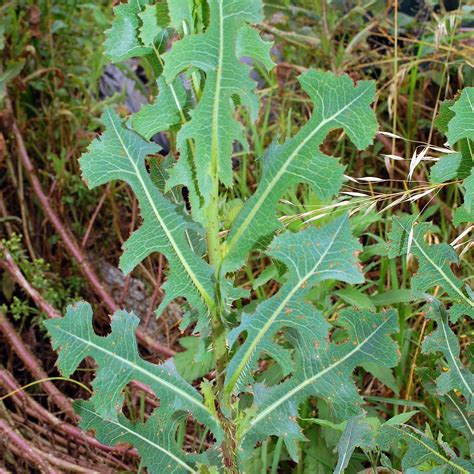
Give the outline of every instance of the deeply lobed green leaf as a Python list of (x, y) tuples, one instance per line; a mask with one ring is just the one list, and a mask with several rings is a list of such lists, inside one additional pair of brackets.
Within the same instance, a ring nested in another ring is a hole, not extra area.
[(425, 353), (441, 352), (444, 356), (448, 364), (448, 370), (442, 373), (437, 380), (437, 385), (438, 391), (442, 396), (453, 390), (458, 390), (465, 396), (469, 410), (474, 411), (474, 405), (473, 395), (474, 389), (474, 376), (462, 363), (460, 357), (460, 346), (456, 336), (449, 326), (448, 319), (448, 315), (441, 303), (433, 299), (429, 303), (427, 317), (434, 319), (437, 324), (437, 329), (423, 341), (422, 350)]
[(199, 231), (199, 227), (185, 219), (176, 206), (162, 195), (153, 183), (146, 168), (145, 162), (146, 156), (159, 152), (159, 147), (146, 141), (135, 132), (125, 127), (118, 116), (108, 108), (101, 117), (105, 127), (105, 133), (90, 145), (88, 153), (84, 154), (80, 161), (83, 177), (90, 188), (115, 180), (123, 180), (129, 184), (139, 201), (143, 220), (141, 227), (133, 233), (124, 246), (124, 252), (120, 260), (120, 268), (127, 273), (153, 252), (159, 252), (167, 257), (169, 265), (169, 276), (163, 287), (167, 294), (161, 303), (158, 313), (173, 299), (179, 296), (185, 297), (188, 301), (202, 316), (207, 314), (214, 301), (213, 270), (190, 247), (187, 234), (189, 230)]
[(256, 192), (246, 203), (232, 227), (228, 238), (224, 246), (225, 254), (222, 271), (233, 271), (242, 265), (250, 250), (258, 245), (262, 246), (280, 225), (275, 215), (275, 207), (278, 201), (291, 184), (306, 183), (311, 185), (322, 200), (328, 199), (338, 192), (342, 184), (344, 167), (340, 165), (337, 159), (323, 154), (319, 148), (331, 130), (342, 128), (357, 147), (361, 150), (371, 144), (377, 128), (375, 116), (370, 106), (374, 99), (374, 83), (369, 81), (360, 81), (356, 86), (347, 75), (338, 77), (331, 73), (310, 70), (299, 78), (301, 84), (315, 105), (313, 115), (306, 125), (292, 138), (282, 145), (275, 144), (270, 147), (263, 158), (263, 170), (262, 177)]
[(381, 428), (377, 441), (382, 450), (388, 450), (392, 449), (395, 443), (402, 442), (407, 445), (407, 450), (404, 455), (402, 461), (402, 466), (403, 472), (409, 472), (411, 469), (418, 468), (422, 471), (430, 470), (429, 471), (466, 474), (471, 473), (473, 468), (470, 462), (460, 458), (444, 444), (444, 450), (434, 441), (423, 433), (409, 425), (403, 425), (396, 426), (385, 424)]
[(344, 344), (329, 342), (329, 331), (322, 339), (310, 341), (295, 331), (287, 330), (290, 341), (296, 349), (296, 366), (291, 378), (273, 387), (266, 387), (261, 384), (256, 384), (253, 389), (254, 396), (255, 414), (250, 420), (242, 436), (242, 454), (253, 447), (257, 442), (266, 440), (271, 435), (282, 437), (293, 459), (297, 459), (297, 441), (305, 439), (296, 420), (299, 404), (309, 397), (324, 398), (332, 408), (334, 416), (338, 419), (344, 420), (360, 412), (363, 401), (359, 395), (352, 379), (352, 372), (356, 367), (369, 362), (375, 362), (380, 366), (393, 367), (398, 363), (398, 351), (397, 346), (390, 336), (398, 330), (397, 316), (395, 311), (377, 314), (366, 311), (345, 310), (341, 312), (338, 322), (347, 332), (348, 338)]
[(286, 265), (288, 270), (286, 282), (276, 295), (260, 304), (253, 315), (244, 314), (240, 325), (229, 333), (228, 340), (232, 347), (243, 333), (247, 335), (245, 343), (241, 345), (228, 366), (226, 377), (226, 392), (238, 392), (248, 380), (250, 372), (263, 352), (269, 355), (279, 363), (285, 375), (291, 372), (293, 367), (287, 350), (274, 341), (275, 334), (284, 328), (293, 328), (310, 345), (325, 338), (329, 327), (322, 314), (304, 300), (305, 297), (314, 285), (324, 280), (333, 279), (351, 283), (360, 283), (364, 280), (359, 268), (356, 256), (361, 247), (356, 239), (352, 236), (347, 216), (344, 216), (319, 229), (313, 228), (294, 234), (287, 232), (275, 238), (269, 250), (268, 254)]
[(408, 251), (417, 257), (419, 265), (418, 273), (411, 279), (411, 287), (416, 296), (423, 298), (426, 292), (434, 287), (439, 286), (449, 295), (453, 302), (450, 312), (452, 321), (456, 321), (463, 315), (474, 317), (474, 298), (469, 288), (455, 276), (451, 268), (452, 263), (458, 263), (459, 259), (454, 249), (446, 243), (429, 246), (424, 239), (424, 235), (431, 226), (426, 223), (415, 224), (415, 216), (393, 217), (392, 229), (389, 235), (389, 257), (393, 258), (397, 256), (406, 255)]
[(251, 116), (255, 119), (259, 106), (258, 100), (254, 92), (256, 84), (250, 77), (250, 67), (239, 60), (243, 56), (249, 56), (271, 68), (273, 64), (269, 58), (269, 46), (261, 40), (257, 32), (248, 27), (248, 23), (258, 22), (262, 17), (262, 6), (260, 0), (242, 0), (236, 1), (210, 0), (210, 24), (205, 33), (187, 36), (174, 44), (170, 52), (164, 55), (165, 66), (164, 75), (168, 82), (172, 82), (180, 72), (190, 67), (198, 68), (207, 75), (201, 99), (191, 116), (191, 120), (183, 126), (178, 135), (178, 145), (181, 149), (190, 138), (194, 141), (196, 150), (194, 160), (200, 192), (204, 200), (203, 206), (209, 205), (214, 176), (228, 187), (232, 184), (231, 154), (234, 142), (240, 142), (245, 148), (247, 144), (242, 125), (234, 117), (235, 108), (233, 98), (238, 97), (241, 103), (250, 110)]
[[(177, 448), (175, 438), (177, 423), (191, 413), (195, 419), (209, 428), (219, 443), (222, 438), (222, 430), (216, 417), (203, 402), (202, 396), (178, 374), (171, 359), (161, 365), (153, 364), (142, 359), (139, 355), (135, 335), (139, 320), (134, 314), (123, 311), (117, 311), (112, 318), (111, 333), (105, 337), (96, 336), (92, 324), (92, 310), (89, 304), (81, 302), (69, 307), (64, 318), (46, 321), (45, 324), (51, 336), (54, 349), (58, 351), (58, 368), (65, 377), (70, 376), (86, 357), (92, 357), (97, 365), (96, 377), (93, 382), (94, 393), (89, 402), (79, 404), (79, 410), (84, 428), (94, 428), (105, 443), (113, 445), (121, 441), (130, 442), (139, 449), (143, 459), (152, 470), (157, 473), (161, 472), (157, 463), (159, 459), (164, 460), (165, 465), (171, 464), (177, 472), (185, 472), (180, 460), (186, 464), (193, 459)], [(123, 392), (127, 384), (133, 381), (138, 381), (150, 387), (160, 400), (160, 407), (145, 424), (132, 424), (121, 413), (124, 400)]]

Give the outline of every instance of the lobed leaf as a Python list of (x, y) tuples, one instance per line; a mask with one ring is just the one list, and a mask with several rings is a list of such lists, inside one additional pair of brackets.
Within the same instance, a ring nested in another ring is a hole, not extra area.
[(316, 283), (329, 279), (334, 279), (350, 283), (360, 283), (365, 280), (359, 269), (356, 254), (362, 248), (357, 240), (352, 236), (347, 216), (344, 216), (319, 229), (313, 227), (296, 234), (288, 232), (275, 238), (268, 253), (272, 257), (285, 264), (288, 269), (287, 280), (276, 295), (260, 304), (253, 315), (244, 314), (240, 325), (229, 333), (228, 340), (230, 346), (234, 345), (244, 331), (247, 335), (245, 343), (241, 345), (229, 364), (226, 376), (225, 389), (227, 393), (240, 391), (244, 383), (248, 381), (250, 369), (254, 367), (261, 353), (266, 352), (279, 363), (285, 375), (293, 369), (287, 350), (273, 340), (277, 332), (284, 328), (293, 328), (311, 345), (324, 339), (329, 327), (322, 314), (304, 300), (305, 296)]
[(242, 436), (241, 454), (250, 449), (258, 442), (264, 440), (273, 435), (282, 437), (292, 458), (297, 459), (297, 441), (304, 438), (296, 421), (299, 404), (309, 397), (323, 398), (333, 409), (335, 417), (343, 420), (360, 413), (362, 401), (352, 380), (352, 373), (355, 368), (368, 362), (375, 362), (379, 365), (393, 367), (398, 363), (398, 351), (397, 346), (390, 336), (398, 330), (397, 316), (395, 311), (377, 314), (366, 311), (345, 310), (341, 312), (338, 321), (348, 333), (348, 341), (342, 344), (328, 343), (329, 331), (321, 340), (311, 341), (293, 330), (288, 330), (291, 341), (296, 348), (296, 366), (292, 377), (276, 386), (270, 388), (257, 383), (254, 387), (254, 398), (255, 412)]
[(419, 265), (418, 273), (411, 280), (412, 291), (419, 297), (424, 297), (426, 291), (439, 286), (451, 297), (453, 304), (450, 310), (452, 320), (456, 321), (461, 315), (468, 315), (474, 318), (474, 300), (467, 286), (456, 278), (451, 268), (451, 263), (458, 263), (459, 259), (454, 249), (446, 243), (429, 246), (423, 238), (430, 226), (427, 222), (415, 225), (415, 216), (393, 217), (392, 229), (389, 235), (389, 257), (393, 258), (397, 256), (406, 255), (408, 251), (417, 257)]
[(300, 83), (315, 105), (313, 115), (306, 125), (292, 138), (282, 145), (271, 145), (263, 159), (263, 168), (262, 177), (256, 192), (246, 203), (232, 227), (227, 241), (224, 246), (225, 256), (222, 267), (225, 272), (236, 270), (242, 265), (250, 250), (257, 245), (262, 246), (280, 225), (275, 215), (275, 208), (278, 201), (291, 184), (306, 183), (311, 185), (322, 200), (328, 199), (338, 192), (342, 184), (344, 167), (335, 158), (323, 154), (319, 148), (331, 130), (342, 128), (359, 149), (367, 147), (373, 140), (377, 127), (375, 115), (370, 106), (374, 99), (374, 83), (370, 81), (360, 81), (355, 87), (352, 80), (346, 75), (338, 77), (331, 73), (311, 70), (299, 77)]
[(168, 279), (162, 288), (167, 292), (157, 312), (161, 312), (171, 300), (179, 296), (184, 297), (202, 315), (206, 315), (209, 307), (214, 304), (213, 272), (211, 267), (191, 250), (187, 235), (188, 230), (200, 231), (195, 224), (188, 222), (175, 205), (166, 199), (154, 185), (146, 168), (145, 161), (146, 156), (156, 153), (159, 149), (157, 145), (147, 142), (136, 133), (123, 125), (120, 119), (111, 109), (107, 109), (101, 118), (105, 126), (105, 133), (90, 145), (88, 152), (81, 158), (80, 163), (83, 176), (90, 188), (118, 179), (128, 183), (139, 200), (143, 220), (143, 224), (128, 240), (124, 246), (124, 252), (120, 260), (120, 267), (127, 274), (145, 258), (155, 251), (166, 255), (170, 267)]
[[(213, 433), (219, 443), (222, 438), (222, 431), (218, 421), (214, 415), (203, 402), (202, 396), (178, 374), (171, 359), (161, 365), (156, 365), (142, 359), (139, 355), (135, 335), (139, 320), (134, 314), (123, 311), (117, 311), (112, 318), (111, 333), (105, 337), (96, 336), (92, 324), (92, 309), (88, 303), (81, 302), (69, 307), (64, 318), (46, 321), (45, 325), (51, 337), (53, 348), (59, 352), (57, 364), (62, 375), (68, 377), (75, 371), (83, 359), (91, 356), (97, 364), (96, 376), (93, 382), (94, 393), (89, 402), (79, 405), (79, 412), (83, 418), (83, 427), (96, 429), (99, 438), (112, 445), (121, 441), (130, 442), (139, 449), (144, 461), (153, 469), (154, 460), (163, 456), (167, 458), (166, 464), (172, 463), (177, 472), (184, 472), (178, 458), (184, 462), (185, 454), (179, 451), (175, 443), (176, 424), (191, 413), (196, 420), (208, 427)], [(144, 425), (137, 424), (133, 425), (121, 415), (124, 400), (123, 391), (127, 384), (133, 381), (138, 381), (150, 387), (160, 399), (160, 407)]]
[(233, 143), (236, 141), (247, 147), (243, 126), (234, 117), (233, 98), (237, 97), (251, 112), (251, 116), (255, 119), (259, 105), (258, 100), (254, 92), (256, 82), (251, 79), (249, 66), (240, 61), (240, 54), (248, 55), (257, 60), (263, 60), (267, 66), (274, 65), (268, 58), (269, 47), (258, 38), (258, 34), (250, 31), (247, 23), (259, 21), (262, 17), (262, 6), (260, 0), (210, 0), (210, 24), (207, 30), (201, 34), (187, 36), (174, 44), (170, 52), (163, 55), (165, 62), (164, 75), (169, 83), (182, 71), (190, 67), (198, 68), (207, 75), (201, 99), (191, 116), (191, 120), (183, 126), (178, 135), (178, 145), (180, 149), (190, 140), (194, 140), (196, 151), (194, 158), (199, 190), (204, 200), (203, 206), (208, 206), (215, 175), (227, 186), (231, 186), (232, 182), (231, 156)]
[(339, 441), (337, 446), (338, 456), (338, 462), (334, 471), (334, 474), (340, 474), (344, 472), (348, 465), (354, 451), (356, 447), (367, 449), (375, 449), (375, 443), (374, 428), (366, 418), (362, 414), (349, 419)]
[(460, 96), (450, 108), (454, 115), (448, 124), (448, 130), (446, 134), (449, 144), (452, 146), (460, 140), (464, 138), (472, 140), (474, 139), (474, 87), (466, 87), (462, 92)]
[(449, 326), (447, 313), (441, 303), (432, 299), (429, 304), (427, 317), (434, 319), (437, 324), (437, 329), (423, 341), (422, 350), (423, 353), (441, 352), (444, 356), (447, 362), (449, 370), (441, 374), (437, 380), (437, 387), (438, 391), (442, 396), (453, 390), (459, 390), (465, 397), (467, 401), (469, 410), (474, 410), (474, 401), (473, 397), (474, 383), (474, 375), (467, 368), (462, 365), (460, 358), (460, 346), (456, 336)]
[(102, 443), (109, 446), (114, 446), (120, 443), (130, 444), (136, 448), (141, 457), (142, 466), (147, 468), (149, 473), (161, 474), (165, 468), (167, 473), (179, 474), (183, 473), (199, 473), (197, 463), (204, 463), (209, 466), (221, 465), (216, 453), (210, 452), (202, 454), (189, 454), (182, 451), (176, 441), (176, 432), (179, 424), (185, 421), (188, 415), (185, 411), (175, 412), (169, 408), (172, 404), (170, 400), (164, 404), (162, 399), (160, 408), (156, 409), (145, 423), (133, 423), (120, 413), (116, 419), (105, 418), (95, 407), (93, 402), (87, 401), (76, 401), (74, 405), (81, 420), (80, 425), (83, 430), (94, 430), (96, 438)]
[(114, 19), (111, 29), (106, 31), (105, 54), (112, 62), (117, 63), (133, 57), (142, 57), (153, 53), (153, 49), (148, 46), (144, 46), (139, 36), (139, 29), (141, 22), (139, 15), (144, 7), (149, 4), (149, 0), (134, 0), (124, 4), (120, 4), (114, 8)]
[(159, 78), (157, 82), (159, 93), (154, 103), (143, 106), (139, 111), (132, 115), (131, 120), (133, 129), (147, 139), (160, 132), (169, 130), (181, 123), (187, 98), (187, 93), (182, 83), (181, 79), (176, 79), (173, 83), (168, 85), (163, 78)]
[(455, 225), (474, 221), (474, 163), (473, 159), (474, 141), (474, 87), (466, 87), (455, 101), (448, 101), (442, 104), (438, 118), (436, 123), (441, 131), (445, 133), (448, 139), (448, 143), (452, 148), (457, 147), (458, 152), (442, 157), (438, 163), (431, 169), (431, 179), (435, 182), (444, 182), (451, 179), (464, 179), (463, 185), (464, 191), (464, 204), (459, 208), (455, 210), (454, 219)]
[(431, 439), (423, 433), (409, 425), (402, 424), (398, 426), (382, 424), (377, 441), (382, 450), (387, 451), (392, 448), (396, 442), (404, 442), (408, 448), (402, 459), (402, 466), (403, 472), (408, 472), (413, 468), (421, 468), (422, 472), (428, 469), (441, 469), (437, 472), (457, 473), (470, 474), (473, 470), (473, 466), (470, 462), (460, 458), (451, 450), (444, 451)]

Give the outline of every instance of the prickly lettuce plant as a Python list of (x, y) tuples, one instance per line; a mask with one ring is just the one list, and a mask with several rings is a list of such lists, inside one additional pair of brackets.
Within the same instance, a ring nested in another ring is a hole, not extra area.
[[(306, 298), (314, 287), (328, 280), (349, 284), (363, 283), (364, 275), (357, 258), (362, 246), (352, 234), (349, 216), (340, 214), (318, 227), (308, 227), (295, 234), (285, 229), (278, 219), (276, 204), (291, 185), (308, 184), (321, 199), (328, 200), (338, 193), (344, 179), (344, 167), (339, 159), (325, 154), (319, 149), (331, 130), (341, 129), (360, 151), (371, 144), (378, 127), (371, 106), (376, 94), (371, 81), (354, 82), (348, 76), (310, 70), (298, 79), (313, 104), (312, 117), (285, 143), (272, 143), (261, 158), (262, 176), (254, 193), (245, 203), (229, 229), (223, 227), (226, 190), (233, 185), (232, 155), (236, 147), (249, 151), (243, 125), (237, 119), (237, 112), (244, 108), (253, 121), (259, 113), (259, 98), (247, 59), (271, 70), (270, 44), (263, 40), (254, 25), (262, 19), (261, 0), (212, 0), (208, 2), (181, 0), (155, 3), (144, 0), (132, 0), (115, 8), (115, 20), (105, 42), (106, 55), (114, 62), (140, 56), (156, 76), (157, 100), (124, 120), (111, 108), (102, 113), (103, 131), (80, 161), (83, 178), (90, 189), (117, 179), (128, 184), (139, 200), (142, 224), (125, 243), (119, 266), (127, 274), (151, 254), (160, 253), (167, 259), (166, 293), (157, 311), (158, 317), (170, 301), (180, 297), (189, 308), (180, 327), (192, 327), (197, 341), (195, 361), (206, 359), (206, 368), (214, 375), (197, 387), (179, 373), (172, 358), (159, 366), (141, 358), (134, 333), (139, 321), (135, 315), (121, 310), (112, 315), (111, 334), (102, 338), (93, 331), (91, 305), (81, 302), (69, 307), (63, 319), (46, 322), (63, 376), (70, 376), (87, 356), (94, 359), (97, 367), (91, 399), (75, 404), (84, 429), (93, 429), (99, 441), (106, 444), (129, 443), (137, 449), (148, 472), (235, 472), (256, 446), (275, 436), (282, 440), (290, 457), (297, 461), (299, 446), (306, 441), (298, 421), (299, 405), (307, 399), (321, 398), (328, 404), (335, 419), (363, 432), (355, 439), (345, 433), (340, 440), (340, 473), (355, 447), (374, 446), (363, 420), (363, 401), (353, 379), (354, 369), (369, 363), (391, 368), (398, 363), (398, 349), (392, 337), (399, 327), (395, 310), (378, 313), (347, 308), (329, 322)], [(431, 275), (437, 273), (440, 285), (453, 299), (452, 318), (472, 312), (472, 298), (447, 267), (451, 253), (445, 248), (426, 248), (420, 226), (410, 233), (410, 224), (402, 219), (394, 223), (392, 253), (394, 257), (412, 251), (426, 270), (415, 287), (424, 293), (433, 282)], [(267, 257), (284, 269), (278, 292), (266, 300), (246, 305), (248, 292), (236, 283), (236, 274), (245, 266), (251, 252)], [(125, 386), (134, 381), (146, 385), (159, 399), (159, 405), (144, 423), (131, 421), (122, 413)], [(209, 432), (208, 449), (190, 454), (177, 442), (177, 428), (189, 415)], [(150, 137), (165, 132), (176, 146), (166, 159), (159, 157), (160, 148)], [(439, 381), (441, 393), (466, 389), (456, 376)], [(434, 334), (423, 350), (448, 353), (441, 336)], [(259, 382), (266, 371), (277, 368), (277, 383)], [(433, 316), (442, 330), (445, 317)], [(182, 188), (187, 189), (187, 201), (182, 201)], [(339, 339), (331, 338), (336, 329)]]

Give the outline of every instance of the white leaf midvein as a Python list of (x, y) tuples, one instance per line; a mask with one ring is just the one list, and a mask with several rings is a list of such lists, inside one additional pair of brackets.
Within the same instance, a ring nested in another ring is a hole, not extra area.
[[(141, 435), (137, 432), (130, 429), (121, 423), (114, 420), (107, 419), (106, 422), (117, 426), (140, 439), (144, 441), (151, 446), (164, 453), (171, 458), (178, 464), (182, 466), (189, 472), (193, 473), (197, 473), (197, 472), (176, 456), (171, 452), (169, 451), (145, 437)], [(82, 410), (86, 410), (93, 414), (93, 415), (98, 416), (94, 411), (90, 410), (85, 407), (81, 407)]]
[(83, 339), (74, 334), (59, 327), (56, 327), (55, 330), (59, 331), (88, 346), (111, 357), (112, 359), (116, 359), (130, 367), (131, 372), (137, 371), (152, 379), (162, 385), (175, 392), (193, 404), (206, 411), (212, 416), (212, 414), (206, 406), (178, 387), (168, 382), (143, 368), (116, 354), (96, 344), (89, 339)]
[(235, 235), (228, 244), (227, 253), (230, 253), (231, 250), (247, 228), (254, 217), (271, 192), (273, 188), (283, 175), (293, 160), (304, 146), (328, 123), (334, 120), (363, 96), (368, 91), (366, 89), (349, 103), (334, 114), (326, 119), (322, 120), (314, 130), (304, 139), (302, 141), (290, 155), (276, 175), (268, 185), (247, 217), (240, 226)]
[(208, 304), (212, 304), (212, 299), (206, 291), (182, 254), (176, 242), (159, 213), (144, 181), (143, 180), (138, 168), (130, 154), (118, 131), (112, 118), (108, 111), (110, 120), (114, 129), (114, 131), (135, 171), (135, 173), (154, 213), (161, 227), (165, 233), (177, 256), (198, 290), (204, 298)]
[(288, 392), (278, 400), (273, 403), (254, 418), (250, 424), (250, 428), (249, 429), (258, 423), (270, 413), (297, 393), (327, 373), (331, 371), (351, 357), (356, 353), (389, 321), (389, 318), (388, 318), (379, 325), (374, 331), (355, 348), (335, 363), (327, 367), (313, 376), (307, 379)]

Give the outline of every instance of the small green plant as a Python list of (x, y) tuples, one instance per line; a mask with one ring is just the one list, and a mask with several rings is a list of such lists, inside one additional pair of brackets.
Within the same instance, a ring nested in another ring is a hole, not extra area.
[[(91, 399), (75, 403), (83, 429), (95, 429), (96, 437), (104, 444), (131, 443), (138, 451), (148, 472), (239, 472), (254, 450), (274, 436), (295, 462), (306, 439), (297, 416), (302, 401), (320, 399), (326, 401), (333, 419), (343, 424), (336, 472), (343, 472), (356, 446), (375, 454), (370, 458), (389, 466), (387, 436), (408, 442), (405, 467), (415, 467), (427, 460), (425, 451), (453, 472), (468, 472), (465, 461), (441, 452), (406, 424), (411, 415), (380, 424), (362, 416), (364, 402), (353, 379), (354, 369), (369, 364), (389, 368), (398, 364), (398, 347), (392, 336), (399, 330), (396, 310), (373, 311), (347, 308), (329, 321), (306, 298), (315, 287), (329, 281), (353, 285), (365, 282), (358, 256), (363, 247), (352, 234), (349, 216), (337, 212), (318, 228), (311, 226), (297, 232), (286, 231), (278, 219), (276, 205), (291, 185), (308, 184), (322, 201), (337, 195), (344, 180), (344, 167), (337, 158), (325, 154), (319, 149), (331, 131), (340, 128), (360, 151), (371, 144), (378, 127), (371, 105), (376, 97), (374, 83), (312, 69), (298, 79), (314, 106), (311, 118), (287, 141), (270, 145), (262, 158), (262, 175), (254, 193), (229, 220), (226, 190), (233, 186), (232, 154), (236, 143), (248, 151), (244, 130), (235, 113), (243, 107), (254, 121), (260, 106), (249, 64), (240, 60), (247, 57), (269, 70), (273, 65), (269, 55), (271, 47), (251, 25), (263, 18), (260, 0), (167, 1), (154, 4), (141, 0), (115, 7), (116, 20), (107, 35), (106, 53), (115, 63), (136, 56), (145, 58), (157, 78), (159, 92), (156, 101), (124, 121), (110, 108), (101, 116), (106, 132), (94, 141), (80, 161), (83, 177), (90, 189), (117, 179), (128, 183), (139, 201), (143, 223), (125, 244), (119, 267), (127, 274), (152, 253), (159, 252), (167, 258), (168, 272), (158, 317), (171, 300), (184, 297), (189, 307), (181, 328), (193, 327), (196, 343), (185, 342), (194, 354), (193, 362), (206, 368), (186, 372), (186, 380), (178, 371), (172, 359), (159, 366), (146, 361), (139, 355), (134, 334), (139, 318), (122, 310), (113, 315), (110, 335), (100, 338), (93, 330), (91, 305), (81, 302), (69, 307), (63, 319), (46, 322), (63, 376), (70, 376), (86, 356), (92, 357), (98, 366)], [(454, 254), (448, 245), (430, 246), (423, 240), (426, 224), (416, 225), (411, 216), (394, 219), (389, 254), (393, 258), (412, 253), (418, 258), (421, 272), (413, 283), (414, 293), (421, 301), (433, 286), (440, 286), (452, 300), (451, 320), (472, 314), (474, 305), (470, 291), (448, 268)], [(472, 380), (454, 373), (464, 374), (443, 307), (431, 309), (438, 328), (422, 349), (447, 356), (451, 375), (437, 381), (441, 395), (458, 389), (468, 401), (472, 396)], [(271, 297), (248, 305), (248, 291), (236, 277), (252, 252), (257, 252), (278, 267), (280, 289)], [(161, 402), (145, 422), (131, 420), (122, 413), (125, 386), (134, 381), (147, 385)], [(209, 449), (186, 453), (177, 439), (178, 426), (191, 417), (208, 432)], [(159, 147), (149, 139), (158, 132), (169, 132), (176, 160), (158, 158)], [(197, 388), (189, 383), (209, 371), (215, 375)], [(465, 212), (471, 212), (472, 194), (466, 191)], [(175, 34), (180, 37), (166, 53), (166, 45)], [(188, 203), (181, 198), (181, 187), (188, 189)], [(277, 472), (279, 457), (271, 472)]]

